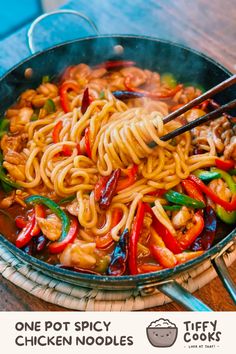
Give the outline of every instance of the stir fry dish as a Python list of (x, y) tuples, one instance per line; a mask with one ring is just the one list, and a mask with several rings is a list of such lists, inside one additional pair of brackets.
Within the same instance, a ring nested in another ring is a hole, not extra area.
[(143, 274), (173, 267), (199, 256), (214, 245), (220, 225), (225, 229), (236, 226), (236, 141), (234, 119), (225, 114), (221, 117), (167, 141), (162, 141), (160, 137), (215, 109), (219, 105), (213, 100), (209, 99), (168, 123), (163, 124), (163, 118), (202, 93), (201, 88), (178, 83), (171, 73), (162, 74), (138, 67), (134, 61), (109, 61), (91, 67), (83, 63), (68, 67), (57, 81), (45, 75), (39, 87), (25, 90), (0, 120), (0, 184), (0, 225), (2, 234), (24, 252), (56, 266), (80, 272), (114, 276)]

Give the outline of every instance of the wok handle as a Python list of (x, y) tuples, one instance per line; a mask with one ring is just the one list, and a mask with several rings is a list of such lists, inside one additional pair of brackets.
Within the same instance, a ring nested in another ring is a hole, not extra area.
[(33, 54), (37, 52), (36, 48), (34, 44), (34, 31), (36, 26), (44, 19), (48, 17), (53, 16), (59, 14), (69, 14), (77, 16), (88, 22), (90, 26), (97, 36), (99, 33), (98, 29), (95, 24), (90, 18), (83, 14), (77, 11), (73, 10), (61, 9), (63, 10), (59, 10), (44, 14), (38, 17), (34, 20), (30, 26), (28, 31), (27, 34), (28, 45), (31, 52)]
[(212, 262), (213, 265), (218, 275), (224, 286), (228, 292), (234, 303), (235, 305), (236, 303), (236, 286), (230, 275), (224, 260), (223, 254), (221, 254), (213, 259)]
[(176, 302), (181, 305), (186, 309), (192, 311), (197, 311), (202, 312), (206, 311), (208, 312), (212, 311), (208, 306), (195, 297), (188, 291), (177, 282), (175, 281), (166, 281), (168, 282), (161, 283), (157, 285), (158, 290), (159, 290), (166, 295)]

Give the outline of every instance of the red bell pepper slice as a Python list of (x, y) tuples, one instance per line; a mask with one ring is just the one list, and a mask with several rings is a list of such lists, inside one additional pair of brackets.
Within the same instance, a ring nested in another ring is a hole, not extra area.
[(216, 166), (220, 169), (224, 170), (225, 171), (229, 171), (229, 170), (234, 168), (235, 164), (236, 163), (232, 160), (224, 160), (217, 158), (216, 157), (215, 162)]
[(65, 156), (70, 157), (72, 155), (73, 151), (72, 147), (65, 144), (65, 145), (62, 146), (62, 154)]
[(148, 91), (133, 87), (131, 81), (132, 81), (132, 77), (130, 76), (126, 76), (124, 82), (124, 84), (128, 91), (137, 92), (143, 94), (143, 96), (146, 96), (155, 99), (162, 99), (172, 97), (179, 91), (182, 89), (183, 85), (181, 84), (177, 85), (175, 88), (168, 90), (168, 92), (167, 93), (157, 92), (152, 92)]
[(168, 247), (163, 247), (153, 244), (150, 247), (151, 252), (153, 256), (163, 267), (168, 268), (174, 268), (177, 263), (177, 261), (172, 251), (167, 248)]
[(136, 63), (133, 61), (120, 60), (117, 60), (113, 61), (107, 61), (103, 63), (99, 64), (94, 67), (96, 69), (100, 68), (104, 68), (108, 70), (114, 68), (123, 67), (127, 67), (134, 66)]
[(95, 201), (99, 201), (102, 195), (102, 193), (106, 185), (109, 178), (109, 176), (101, 176), (95, 186), (94, 193), (95, 197)]
[(132, 229), (130, 234), (129, 249), (129, 259), (128, 257), (129, 270), (132, 275), (134, 275), (138, 273), (137, 264), (137, 247), (139, 238), (143, 224), (144, 219), (145, 207), (144, 203), (141, 201), (139, 201), (138, 206), (137, 212), (134, 220)]
[(120, 221), (122, 216), (122, 211), (119, 209), (114, 209), (113, 214), (112, 212), (112, 217), (111, 230), (106, 233), (104, 236), (96, 238), (96, 247), (100, 249), (105, 249), (112, 245), (114, 242), (113, 237), (112, 239), (111, 231)]
[(180, 253), (182, 250), (177, 240), (165, 226), (158, 220), (154, 214), (152, 215), (154, 215), (153, 219), (152, 226), (154, 229), (160, 236), (164, 242), (167, 248), (175, 254)]
[(15, 223), (18, 228), (23, 229), (25, 226), (26, 228), (27, 223), (28, 223), (26, 219), (22, 216), (17, 216), (15, 219)]
[(71, 111), (70, 103), (68, 97), (68, 91), (71, 90), (75, 91), (77, 93), (79, 92), (80, 88), (76, 81), (66, 81), (64, 82), (63, 82), (59, 90), (60, 99), (61, 105), (65, 113), (67, 113)]
[(139, 264), (137, 267), (138, 271), (138, 275), (139, 274), (154, 272), (159, 271), (163, 269), (163, 266), (156, 264), (146, 263), (142, 263), (144, 264)]
[(76, 218), (73, 218), (70, 225), (70, 228), (66, 237), (60, 242), (54, 242), (49, 245), (49, 252), (53, 254), (57, 254), (62, 252), (66, 247), (66, 246), (74, 241), (78, 233), (79, 226), (78, 221)]
[(194, 182), (198, 185), (202, 192), (204, 192), (212, 201), (221, 206), (227, 211), (232, 211), (236, 210), (236, 195), (233, 195), (231, 202), (228, 202), (224, 200), (219, 197), (195, 175), (191, 175), (187, 178), (190, 180)]
[(85, 130), (85, 147), (86, 153), (89, 158), (91, 158), (91, 153), (90, 138), (90, 129), (88, 126)]
[(178, 253), (180, 253), (182, 250), (177, 240), (165, 226), (157, 219), (150, 206), (146, 203), (145, 204), (145, 211), (149, 212), (152, 216), (152, 226), (153, 228), (156, 232), (162, 239), (167, 248), (175, 254)]
[(182, 234), (178, 235), (178, 242), (183, 251), (184, 250), (185, 250), (191, 246), (191, 245), (201, 233), (203, 231), (204, 227), (204, 220), (201, 212), (199, 211), (195, 213), (193, 217), (193, 221), (195, 222), (194, 226), (190, 227), (192, 228), (188, 230), (184, 233), (180, 233)]
[(39, 226), (37, 222), (37, 217), (44, 218), (46, 217), (46, 212), (44, 206), (39, 204), (37, 204), (34, 206), (35, 222), (34, 226), (31, 232), (32, 237), (33, 236), (37, 236), (40, 232), (41, 231)]
[(190, 197), (203, 202), (205, 205), (205, 199), (201, 191), (196, 183), (190, 180), (182, 180), (182, 182), (181, 182), (185, 190)]
[(176, 254), (175, 256), (177, 260), (178, 264), (181, 264), (193, 259), (197, 257), (198, 257), (204, 253), (204, 251), (196, 251), (194, 252), (183, 252), (179, 254)]
[(55, 144), (59, 142), (60, 141), (59, 139), (59, 135), (61, 131), (63, 126), (62, 121), (58, 121), (60, 122), (56, 122), (58, 123), (54, 126), (52, 134), (53, 142)]
[(33, 213), (30, 218), (25, 227), (19, 233), (15, 243), (16, 247), (21, 248), (28, 244), (32, 238), (33, 236), (31, 233), (34, 227), (35, 223), (35, 214)]
[(89, 90), (87, 87), (84, 91), (82, 99), (81, 110), (82, 114), (86, 114), (85, 113), (91, 102), (90, 99), (89, 94)]
[(118, 192), (134, 184), (137, 178), (138, 166), (134, 164), (133, 167), (129, 168), (124, 170), (123, 168), (122, 172), (124, 172), (127, 176), (127, 178), (119, 180), (118, 183), (116, 191)]

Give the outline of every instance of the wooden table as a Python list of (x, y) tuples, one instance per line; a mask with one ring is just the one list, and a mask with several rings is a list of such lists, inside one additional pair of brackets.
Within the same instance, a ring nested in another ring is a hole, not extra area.
[[(236, 13), (235, 0), (214, 0), (210, 1), (204, 0), (189, 1), (185, 0), (158, 0), (150, 0), (146, 1), (140, 0), (128, 0), (121, 3), (116, 0), (105, 0), (101, 1), (95, 0), (82, 0), (78, 1), (72, 0), (65, 7), (78, 10), (91, 17), (97, 25), (101, 33), (140, 34), (154, 36), (182, 43), (198, 50), (202, 51), (220, 62), (230, 70), (236, 73)], [(64, 309), (38, 299), (23, 291), (1, 277), (0, 282), (0, 310), (16, 310), (63, 311)], [(29, 51), (25, 41), (26, 27), (1, 43), (0, 64), (0, 73), (4, 73), (10, 67), (29, 55)], [(216, 279), (195, 293), (195, 295), (215, 310), (234, 311), (235, 307), (218, 279)], [(178, 305), (170, 304), (151, 310), (158, 311), (178, 311), (183, 309)], [(236, 282), (236, 268), (235, 263), (229, 268), (232, 276)], [(17, 47), (17, 51), (12, 49)]]

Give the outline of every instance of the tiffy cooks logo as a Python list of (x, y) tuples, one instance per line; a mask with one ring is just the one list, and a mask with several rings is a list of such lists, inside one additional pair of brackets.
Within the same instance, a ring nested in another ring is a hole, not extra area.
[(169, 347), (173, 345), (177, 339), (178, 329), (175, 324), (166, 319), (161, 318), (157, 320), (152, 322), (151, 323), (146, 329), (147, 336), (150, 343), (155, 347)]
[(178, 333), (178, 327), (172, 322), (167, 319), (161, 318), (150, 323), (150, 324), (146, 329), (147, 338), (152, 346), (160, 348), (170, 347), (174, 345), (176, 341), (178, 335), (179, 335), (179, 341), (182, 336), (183, 343), (185, 348), (193, 349), (194, 348), (207, 348), (211, 349), (219, 347), (219, 343), (221, 339), (222, 332), (219, 330), (217, 320), (211, 321), (188, 321), (182, 322), (183, 326), (183, 335), (182, 332), (182, 327), (180, 333)]
[(183, 322), (185, 327), (185, 331), (183, 337), (183, 339), (188, 348), (212, 348), (219, 347), (219, 343), (221, 339), (222, 332), (219, 329), (217, 320), (212, 321), (187, 321)]

